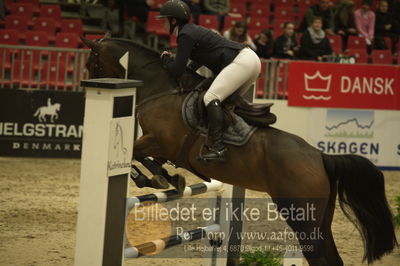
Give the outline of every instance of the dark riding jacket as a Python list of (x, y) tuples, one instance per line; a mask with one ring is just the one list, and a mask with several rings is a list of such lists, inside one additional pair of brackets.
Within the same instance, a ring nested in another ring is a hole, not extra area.
[(177, 53), (175, 59), (167, 55), (162, 56), (163, 66), (176, 78), (180, 77), (185, 70), (189, 58), (192, 60), (191, 68), (195, 70), (202, 65), (205, 66), (214, 72), (214, 74), (218, 74), (221, 70), (232, 62), (239, 52), (241, 50), (247, 46), (243, 44), (231, 41), (204, 27), (193, 24), (186, 24), (180, 25), (177, 38)]

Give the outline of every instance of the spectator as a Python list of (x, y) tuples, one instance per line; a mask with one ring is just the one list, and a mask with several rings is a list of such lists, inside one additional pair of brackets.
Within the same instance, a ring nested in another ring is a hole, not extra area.
[(381, 0), (378, 5), (378, 9), (375, 13), (376, 17), (375, 28), (375, 49), (387, 49), (384, 39), (384, 37), (390, 37), (391, 41), (392, 51), (393, 54), (397, 54), (397, 45), (398, 39), (400, 32), (400, 28), (398, 23), (392, 14), (388, 12), (388, 2), (385, 0)]
[(274, 56), (280, 58), (296, 59), (295, 58), (297, 51), (298, 53), (299, 48), (297, 44), (296, 36), (294, 31), (295, 25), (291, 22), (286, 22), (284, 25), (284, 33), (275, 40), (274, 47)]
[(300, 31), (302, 32), (306, 30), (311, 24), (312, 23), (313, 17), (318, 17), (322, 18), (322, 24), (323, 22), (322, 28), (326, 33), (330, 35), (334, 34), (334, 14), (333, 10), (330, 6), (330, 1), (328, 0), (319, 0), (318, 4), (313, 5), (307, 9), (306, 13), (300, 26)]
[(256, 52), (259, 57), (264, 59), (268, 59), (272, 57), (273, 53), (273, 49), (274, 43), (271, 30), (267, 29), (263, 29), (260, 33), (258, 37), (256, 38), (254, 42), (256, 47)]
[(322, 18), (318, 17), (314, 17), (312, 20), (311, 26), (307, 28), (303, 35), (301, 39), (301, 46), (300, 50), (299, 55), (301, 59), (322, 61), (328, 56), (332, 55), (332, 51), (329, 40), (327, 37), (325, 32), (322, 28)]
[(194, 24), (198, 24), (199, 18), (199, 17), (203, 12), (204, 14), (203, 0), (183, 0), (189, 7), (191, 11), (192, 16)]
[(237, 21), (234, 26), (223, 33), (223, 36), (228, 39), (234, 41), (248, 45), (248, 46), (254, 50), (256, 50), (257, 49), (255, 45), (250, 37), (247, 33), (247, 27), (245, 22), (243, 21)]
[(371, 50), (373, 40), (374, 40), (375, 15), (375, 13), (370, 10), (371, 6), (372, 0), (363, 0), (361, 8), (357, 9), (354, 14), (356, 27), (358, 32), (359, 36), (364, 38), (368, 47), (369, 50)]
[(148, 13), (152, 5), (156, 4), (156, 0), (128, 0), (130, 1), (125, 1), (127, 10), (127, 15), (129, 16), (136, 17), (142, 22), (146, 22)]
[(357, 35), (357, 31), (354, 20), (355, 2), (352, 0), (342, 0), (337, 3), (335, 13), (335, 25), (336, 33), (342, 37), (342, 50), (346, 52), (347, 46), (348, 35)]
[(389, 12), (393, 14), (394, 14), (394, 18), (396, 19), (399, 24), (400, 22), (400, 0), (388, 0), (389, 6)]

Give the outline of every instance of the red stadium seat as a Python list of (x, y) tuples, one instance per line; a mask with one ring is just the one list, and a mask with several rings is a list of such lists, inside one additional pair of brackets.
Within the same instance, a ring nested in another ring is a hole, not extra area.
[(42, 31), (30, 31), (26, 33), (25, 44), (25, 45), (34, 46), (42, 46), (47, 47), (48, 45), (48, 36), (46, 32)]
[(367, 48), (366, 43), (364, 38), (356, 36), (349, 36), (347, 46), (348, 49), (365, 49)]
[(60, 32), (56, 34), (55, 45), (56, 47), (71, 48), (78, 48), (79, 41), (78, 40), (78, 35), (77, 35), (73, 33), (68, 33)]
[(285, 19), (291, 21), (295, 20), (294, 19), (294, 11), (292, 6), (279, 6), (275, 8), (274, 14), (274, 18), (277, 19), (281, 20)]
[(48, 5), (42, 4), (40, 7), (40, 17), (50, 17), (56, 20), (55, 24), (56, 28), (59, 28), (61, 24), (61, 9), (59, 5)]
[(20, 61), (22, 60), (15, 60), (12, 66), (11, 65), (10, 76), (8, 79), (4, 79), (3, 81), (5, 86), (8, 87), (19, 88), (36, 87), (37, 85), (36, 81), (35, 80), (35, 73), (34, 69), (30, 69), (29, 67), (30, 63), (28, 60)]
[(359, 63), (364, 63), (364, 64), (368, 63), (368, 55), (366, 50), (364, 49), (349, 49), (349, 51), (345, 54), (349, 56), (354, 56), (356, 58), (356, 62)]
[(390, 50), (373, 50), (371, 56), (373, 65), (374, 64), (392, 64), (393, 58)]
[(253, 5), (268, 5), (268, 7), (271, 3), (271, 0), (250, 0), (246, 2), (250, 2)]
[(33, 29), (36, 31), (44, 31), (47, 33), (48, 37), (48, 41), (53, 42), (55, 41), (56, 24), (56, 20), (54, 18), (50, 17), (39, 17), (34, 20), (34, 24)]
[(292, 0), (274, 0), (275, 12), (277, 7), (293, 7), (294, 3), (294, 1)]
[[(0, 29), (0, 42), (1, 44), (10, 45), (16, 45), (19, 43), (18, 32), (17, 30), (11, 29)], [(9, 69), (11, 65), (11, 61), (12, 49), (6, 48), (0, 48), (0, 72), (4, 61), (4, 67), (5, 69)], [(17, 53), (18, 55), (18, 51), (13, 51)]]
[[(35, 46), (48, 47), (48, 42), (49, 44), (47, 32), (42, 31), (30, 31), (26, 32), (25, 45), (30, 46)], [(42, 51), (36, 50), (28, 50), (26, 54), (26, 58), (23, 59), (28, 60), (32, 60), (33, 67), (34, 69), (38, 69), (39, 68), (40, 58), (41, 56), (45, 56), (49, 55), (47, 50)]]
[(214, 15), (203, 15), (203, 14), (199, 16), (199, 25), (203, 26), (210, 29), (214, 29), (218, 31), (219, 27), (219, 25), (217, 17)]
[(34, 6), (30, 3), (21, 3), (17, 2), (19, 3), (14, 3), (10, 4), (10, 14), (16, 16), (24, 16), (30, 19), (31, 18), (33, 17), (33, 12)]
[(314, 0), (298, 0), (295, 4), (300, 8), (307, 8), (317, 2)]
[(53, 89), (64, 89), (64, 86), (67, 90), (72, 88), (72, 82), (68, 82), (68, 79), (69, 75), (67, 70), (66, 72), (66, 64), (64, 61), (60, 60), (57, 65), (57, 61), (51, 61), (44, 64), (41, 70), (41, 86), (44, 87), (48, 86)]
[(388, 49), (391, 51), (392, 45), (392, 43), (390, 37), (384, 37), (384, 41)]
[(270, 9), (269, 5), (261, 4), (256, 4), (252, 6), (250, 12), (250, 17), (258, 17), (269, 18), (270, 14)]
[(169, 35), (167, 31), (165, 31), (162, 25), (162, 20), (156, 19), (156, 15), (157, 17), (159, 14), (159, 12), (151, 11), (149, 12), (148, 13), (147, 25), (146, 32), (149, 33), (153, 33), (158, 35), (167, 36)]
[(19, 43), (18, 32), (16, 29), (0, 29), (0, 42), (1, 44), (16, 45)]
[(330, 42), (332, 49), (336, 54), (338, 54), (342, 53), (342, 39), (340, 35), (328, 35), (328, 38)]
[(151, 9), (157, 9), (161, 8), (161, 6), (167, 1), (165, 0), (156, 0), (152, 6), (151, 5)]
[(40, 3), (39, 5), (39, 0), (18, 0), (19, 3), (27, 3), (32, 5), (33, 7), (33, 13), (35, 14), (39, 14), (39, 9)]
[(227, 15), (224, 19), (224, 23), (223, 32), (224, 32), (229, 29), (233, 27), (237, 21), (242, 21), (242, 19), (240, 18), (228, 16)]
[(30, 20), (30, 18), (23, 16), (18, 16), (10, 15), (6, 17), (5, 26), (6, 29), (13, 29), (18, 31), (17, 35), (20, 40), (24, 40), (25, 39), (25, 35), (28, 30), (28, 24)]
[(169, 47), (172, 48), (172, 49), (177, 47), (177, 44), (176, 35), (170, 35), (169, 40)]
[(101, 34), (87, 34), (86, 33), (85, 38), (92, 40), (98, 40), (103, 38), (105, 36)]
[(65, 32), (74, 33), (78, 35), (84, 34), (83, 33), (83, 24), (81, 19), (65, 19), (61, 20), (61, 32)]
[(248, 23), (248, 28), (251, 29), (256, 29), (261, 30), (265, 29), (269, 27), (269, 22), (267, 18), (263, 18), (255, 17), (253, 18), (251, 18), (249, 25)]
[(283, 34), (283, 29), (279, 28), (280, 29), (275, 29), (275, 27), (272, 31), (273, 35), (273, 39), (275, 40), (280, 36)]
[(283, 19), (275, 19), (273, 25), (272, 23), (273, 27), (273, 31), (276, 32), (280, 32), (279, 36), (280, 35), (284, 33), (283, 32), (284, 24), (289, 20)]
[(230, 5), (230, 13), (240, 14), (243, 18), (245, 17), (246, 13), (246, 3), (244, 2), (240, 2), (238, 3), (234, 3)]
[(258, 29), (249, 29), (248, 31), (248, 35), (250, 36), (252, 40), (254, 40), (259, 36), (260, 32), (260, 30)]

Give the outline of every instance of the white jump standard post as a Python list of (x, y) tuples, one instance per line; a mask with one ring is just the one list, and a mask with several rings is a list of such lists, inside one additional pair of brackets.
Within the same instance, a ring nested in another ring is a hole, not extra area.
[(85, 87), (86, 95), (83, 142), (81, 162), (80, 193), (75, 256), (75, 266), (118, 266), (123, 264), (123, 246), (125, 222), (127, 189), (133, 149), (136, 88), (142, 85), (142, 81), (117, 79), (94, 79), (81, 81), (81, 86)]

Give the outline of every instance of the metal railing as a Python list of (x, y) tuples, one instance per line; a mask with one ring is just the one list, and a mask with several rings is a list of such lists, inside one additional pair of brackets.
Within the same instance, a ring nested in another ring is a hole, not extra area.
[(0, 88), (14, 88), (43, 89), (48, 90), (52, 89), (68, 91), (81, 91), (79, 84), (80, 80), (87, 78), (87, 71), (85, 66), (90, 50), (84, 49), (55, 48), (51, 47), (21, 46), (23, 45), (6, 45), (0, 44)]
[[(80, 80), (89, 78), (85, 65), (90, 52), (88, 49), (76, 49), (45, 47), (20, 46), (8, 45), (0, 45), (0, 88), (19, 88), (72, 91), (81, 91), (79, 84)], [(288, 60), (261, 60), (263, 65), (261, 76), (257, 83), (256, 98), (282, 99), (286, 99), (288, 88), (287, 82), (288, 72)]]
[(262, 59), (262, 71), (260, 79), (258, 81), (256, 95), (257, 98), (280, 99), (286, 99), (288, 94), (288, 86), (287, 82), (288, 78), (288, 70), (289, 60), (266, 60)]

